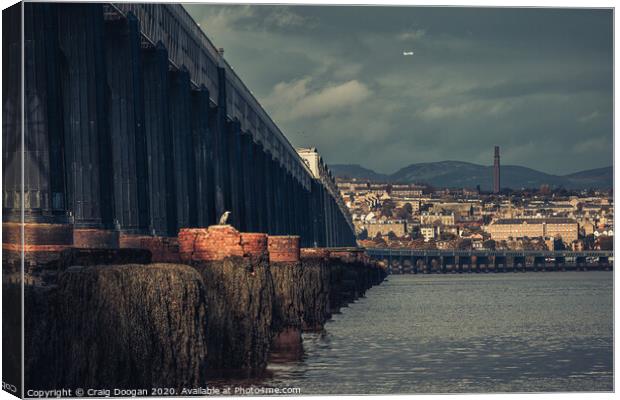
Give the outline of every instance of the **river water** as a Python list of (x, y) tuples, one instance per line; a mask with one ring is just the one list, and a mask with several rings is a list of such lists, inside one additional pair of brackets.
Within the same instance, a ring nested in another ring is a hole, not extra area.
[(269, 365), (272, 377), (262, 383), (273, 387), (298, 387), (302, 394), (363, 394), (487, 392), (596, 391), (613, 391), (613, 272), (543, 272), (535, 273), (472, 274), (456, 275), (391, 275), (386, 282), (369, 290), (365, 297), (346, 307), (328, 322), (322, 334), (304, 334), (304, 353), (301, 360)]

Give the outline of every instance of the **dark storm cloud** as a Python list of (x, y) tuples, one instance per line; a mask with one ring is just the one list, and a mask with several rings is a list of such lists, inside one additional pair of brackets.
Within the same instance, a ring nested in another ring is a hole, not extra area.
[(515, 97), (534, 95), (541, 92), (559, 94), (573, 94), (579, 92), (603, 92), (609, 88), (609, 78), (601, 76), (592, 76), (586, 75), (568, 79), (552, 79), (524, 82), (507, 82), (490, 86), (483, 86), (469, 90), (466, 94), (481, 98), (487, 98), (492, 99), (496, 98)]
[[(553, 174), (612, 165), (612, 87), (613, 73), (612, 14), (609, 10), (382, 7), (203, 5), (192, 4), (185, 6), (218, 47), (224, 47), (227, 59), (295, 145), (317, 147), (329, 163), (358, 163), (382, 172), (391, 172), (410, 163), (451, 159), (491, 164), (493, 145), (501, 145), (503, 163), (530, 166)], [(404, 56), (402, 51), (414, 51), (414, 56)]]

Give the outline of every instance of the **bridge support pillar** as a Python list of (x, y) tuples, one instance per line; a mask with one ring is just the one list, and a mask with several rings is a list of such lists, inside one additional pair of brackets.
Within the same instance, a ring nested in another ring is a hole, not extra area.
[(480, 272), (487, 273), (489, 272), (489, 260), (488, 256), (479, 256), (478, 259), (479, 268)]
[(168, 72), (168, 53), (161, 43), (155, 47), (142, 50), (144, 104), (144, 124), (146, 138), (149, 202), (149, 215), (148, 230), (150, 234), (165, 236), (176, 236), (176, 189), (174, 183), (174, 169), (172, 135), (170, 124), (168, 106), (169, 89)]
[(459, 256), (459, 265), (461, 272), (467, 273), (472, 272), (472, 268), (471, 265), (472, 263), (471, 256)]
[(587, 262), (586, 257), (576, 257), (575, 260), (575, 267), (577, 270), (586, 269)]
[(516, 270), (524, 272), (526, 272), (526, 261), (525, 257), (521, 256), (514, 256), (513, 259), (513, 264)]
[(213, 149), (213, 143), (209, 120), (211, 111), (209, 103), (209, 92), (203, 85), (197, 90), (192, 90), (192, 111), (193, 151), (195, 162), (196, 192), (196, 226), (202, 227), (213, 225), (216, 223), (214, 200), (215, 196), (214, 192)]
[(545, 268), (546, 262), (545, 257), (539, 256), (535, 256), (533, 260), (533, 268), (536, 272), (537, 270)]
[(303, 210), (303, 189), (297, 179), (293, 177), (293, 183), (294, 187), (295, 199), (293, 203), (293, 220), (294, 228), (292, 233), (301, 237), (302, 242), (304, 236), (302, 230), (301, 218)]
[(473, 272), (479, 273), (480, 272), (479, 265), (479, 261), (477, 256), (474, 255), (470, 257), (471, 262), (470, 265), (470, 270)]
[(173, 152), (174, 176), (176, 191), (177, 229), (195, 227), (197, 220), (196, 171), (194, 153), (194, 147), (192, 131), (191, 98), (191, 91), (189, 73), (183, 67), (180, 71), (171, 72), (170, 80), (169, 106), (171, 127), (173, 138)]
[(246, 133), (241, 136), (242, 155), (241, 160), (244, 172), (243, 181), (244, 192), (242, 193), (245, 219), (245, 229), (251, 232), (255, 232), (259, 231), (257, 221), (257, 214), (261, 211), (256, 206), (256, 187), (255, 183), (256, 179), (254, 165), (254, 144), (252, 136), (250, 133)]
[(288, 216), (288, 208), (289, 206), (287, 197), (285, 193), (283, 172), (280, 162), (274, 159), (272, 162), (272, 168), (274, 180), (273, 188), (274, 194), (274, 231), (276, 235), (285, 235), (286, 231), (286, 224)]
[(245, 210), (242, 197), (244, 196), (243, 183), (243, 164), (241, 160), (241, 129), (239, 120), (236, 119), (228, 124), (228, 133), (229, 145), (228, 149), (229, 155), (229, 165), (228, 163), (231, 193), (231, 214), (232, 212), (231, 224), (241, 231), (245, 231)]
[(291, 182), (291, 178), (284, 165), (280, 165), (279, 167), (282, 185), (280, 189), (281, 189), (282, 198), (284, 202), (283, 206), (284, 206), (282, 233), (286, 235), (293, 233), (293, 209), (294, 197), (293, 188)]
[[(5, 261), (14, 258), (19, 260), (23, 249), (26, 262), (43, 262), (58, 256), (59, 251), (70, 246), (73, 240), (72, 227), (69, 223), (67, 198), (65, 190), (65, 167), (62, 156), (64, 150), (62, 92), (59, 82), (63, 70), (59, 66), (61, 61), (57, 8), (55, 4), (25, 2), (21, 5), (15, 5), (3, 11), (3, 50), (5, 57), (3, 75), (4, 92), (3, 99), (3, 248)], [(22, 143), (22, 127), (28, 135)], [(22, 238), (27, 248), (21, 249)], [(22, 94), (25, 113), (22, 115)], [(22, 210), (25, 223), (21, 224)], [(22, 91), (22, 77), (25, 86)], [(25, 177), (22, 183), (22, 171)]]
[(445, 273), (452, 273), (456, 272), (456, 270), (453, 256), (442, 256), (442, 265)]
[(494, 256), (494, 262), (496, 271), (501, 272), (505, 272), (507, 269), (506, 261), (506, 257), (504, 256)]
[(609, 257), (604, 256), (600, 256), (602, 257), (599, 257), (599, 268), (605, 270), (610, 270)]
[(295, 179), (290, 173), (286, 173), (287, 179), (289, 183), (288, 185), (290, 190), (289, 225), (289, 234), (299, 235), (298, 234), (297, 226), (296, 222), (297, 218), (298, 198), (298, 191)]
[(269, 230), (268, 221), (267, 198), (266, 192), (267, 188), (265, 184), (266, 180), (265, 176), (266, 172), (266, 157), (262, 145), (252, 142), (252, 144), (254, 155), (254, 181), (255, 193), (256, 215), (256, 220), (257, 226), (255, 230), (259, 232), (267, 233)]
[(556, 256), (554, 265), (557, 272), (558, 269), (559, 270), (565, 271), (566, 259), (565, 257), (557, 257)]
[(138, 19), (130, 12), (126, 19), (122, 18), (105, 22), (105, 64), (109, 92), (107, 110), (107, 123), (111, 137), (112, 149), (112, 163), (106, 167), (113, 171), (114, 218), (121, 231), (131, 234), (143, 234), (147, 232), (149, 221), (148, 173), (144, 119), (144, 106), (142, 60), (140, 46), (140, 29)]
[(70, 201), (68, 205), (74, 221), (74, 246), (89, 247), (103, 245), (118, 247), (118, 233), (110, 230), (113, 226), (114, 185), (110, 166), (112, 162), (111, 140), (107, 122), (106, 101), (106, 71), (104, 42), (103, 9), (102, 4), (57, 4), (59, 45), (65, 61), (61, 63), (62, 113), (64, 123), (65, 165), (71, 166), (67, 173), (67, 190)]
[(277, 208), (274, 195), (275, 193), (277, 182), (275, 181), (276, 177), (276, 165), (270, 153), (266, 153), (265, 186), (265, 192), (267, 205), (266, 209), (268, 220), (268, 234), (278, 234), (277, 218)]

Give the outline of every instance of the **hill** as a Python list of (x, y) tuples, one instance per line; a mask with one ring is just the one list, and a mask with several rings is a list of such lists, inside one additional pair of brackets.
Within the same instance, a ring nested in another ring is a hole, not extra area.
[[(442, 161), (440, 162), (420, 163), (412, 164), (399, 170), (392, 174), (381, 174), (358, 165), (348, 165), (338, 164), (330, 166), (335, 176), (361, 179), (373, 181), (381, 181), (399, 183), (425, 183), (433, 186), (454, 188), (461, 187), (475, 187), (479, 185), (484, 190), (492, 190), (493, 167), (458, 161)], [(613, 167), (598, 168), (565, 175), (553, 175), (522, 166), (504, 165), (501, 169), (501, 184), (502, 188), (518, 189), (523, 188), (537, 188), (544, 184), (554, 187), (562, 186), (568, 189), (596, 188), (605, 189), (613, 187)]]
[(336, 177), (340, 177), (354, 179), (361, 179), (375, 181), (385, 181), (389, 180), (389, 176), (384, 174), (378, 173), (372, 170), (363, 167), (358, 164), (335, 164), (328, 167)]

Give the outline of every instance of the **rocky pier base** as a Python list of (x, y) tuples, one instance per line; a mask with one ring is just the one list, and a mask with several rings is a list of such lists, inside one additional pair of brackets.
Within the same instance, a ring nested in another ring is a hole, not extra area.
[[(381, 282), (386, 276), (385, 270), (367, 258), (361, 249), (300, 249), (298, 236), (270, 236), (260, 233), (242, 233), (225, 224), (206, 228), (182, 229), (177, 238), (119, 235), (119, 248), (77, 248), (66, 245), (50, 256), (30, 258), (25, 276), (26, 382), (28, 388), (50, 389), (59, 387), (126, 388), (151, 387), (200, 387), (216, 376), (252, 376), (262, 373), (269, 362), (296, 359), (303, 354), (302, 331), (321, 331), (326, 321), (342, 307), (362, 296), (372, 286)], [(17, 268), (18, 252), (7, 257), (5, 248), (3, 267), (7, 271)], [(21, 282), (4, 279), (3, 289), (18, 290)]]
[(271, 346), (271, 361), (285, 361), (296, 360), (303, 354), (302, 343), (302, 321), (304, 305), (303, 290), (303, 268), (300, 258), (299, 236), (269, 236), (268, 244), (271, 272), (274, 285), (274, 318), (272, 326), (274, 336)]
[(96, 389), (116, 388), (123, 389), (161, 387), (172, 388), (195, 387), (203, 383), (207, 362), (207, 322), (206, 291), (200, 274), (189, 266), (174, 264), (127, 264), (123, 265), (74, 266), (63, 271), (55, 284), (46, 286), (25, 286), (25, 351), (26, 389), (41, 389), (84, 387)]
[(179, 234), (179, 247), (181, 259), (196, 269), (201, 274), (207, 288), (208, 332), (209, 353), (208, 354), (208, 376), (228, 375), (232, 373), (252, 375), (265, 369), (267, 362), (272, 336), (274, 289), (269, 263), (267, 261), (267, 234), (262, 239), (254, 234), (242, 234), (229, 225), (211, 227), (207, 229), (182, 229)]
[(303, 303), (302, 326), (304, 331), (322, 331), (325, 322), (331, 317), (334, 310), (331, 305), (336, 294), (333, 289), (332, 280), (332, 273), (336, 271), (330, 267), (329, 260), (329, 251), (325, 249), (313, 249), (301, 249), (302, 271), (302, 278), (301, 282), (302, 290)]

